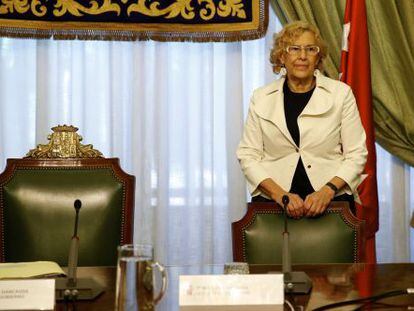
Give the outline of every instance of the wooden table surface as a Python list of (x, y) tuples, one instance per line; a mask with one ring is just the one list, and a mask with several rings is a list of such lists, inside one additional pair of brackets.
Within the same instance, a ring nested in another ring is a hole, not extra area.
[[(414, 288), (414, 264), (380, 264), (376, 265), (362, 264), (325, 264), (323, 265), (302, 265), (293, 267), (293, 271), (305, 271), (313, 281), (313, 287), (310, 295), (298, 295), (286, 297), (297, 306), (303, 306), (303, 310), (311, 310), (320, 306), (335, 302), (363, 297), (398, 289)], [(91, 277), (104, 286), (105, 292), (93, 301), (80, 301), (76, 303), (76, 311), (99, 311), (114, 310), (116, 269), (112, 267), (79, 267), (78, 272), (78, 277)], [(166, 266), (169, 279), (167, 293), (158, 306), (156, 311), (174, 311), (179, 310), (178, 303), (178, 276), (185, 274), (223, 274), (223, 265), (210, 265), (208, 266)], [(414, 295), (407, 295), (381, 300), (382, 304), (376, 304), (371, 310), (414, 310)], [(281, 266), (261, 265), (251, 265), (249, 273), (265, 273), (280, 272)], [(56, 310), (65, 310), (64, 302), (57, 302)], [(350, 308), (343, 307), (335, 310), (354, 310), (358, 305), (354, 305)], [(70, 305), (68, 310), (72, 310)]]

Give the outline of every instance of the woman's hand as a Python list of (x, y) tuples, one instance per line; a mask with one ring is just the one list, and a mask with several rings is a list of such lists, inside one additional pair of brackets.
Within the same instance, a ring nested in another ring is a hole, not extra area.
[(289, 203), (287, 206), (287, 214), (292, 217), (296, 219), (300, 218), (305, 215), (306, 210), (305, 209), (303, 200), (296, 194), (291, 193), (287, 192), (271, 179), (267, 178), (261, 182), (259, 186), (261, 190), (267, 194), (270, 198), (283, 207), (283, 203), (282, 199), (285, 194), (289, 197)]
[(289, 197), (289, 202), (287, 206), (287, 210), (286, 211), (288, 215), (296, 219), (298, 219), (304, 216), (306, 212), (305, 208), (304, 207), (304, 201), (296, 194), (285, 192), (275, 196), (271, 198), (276, 201), (280, 206), (284, 207), (283, 201), (282, 199), (285, 194)]
[(323, 213), (335, 195), (335, 191), (329, 187), (325, 185), (319, 190), (308, 195), (304, 201), (305, 217), (311, 217), (319, 215)]

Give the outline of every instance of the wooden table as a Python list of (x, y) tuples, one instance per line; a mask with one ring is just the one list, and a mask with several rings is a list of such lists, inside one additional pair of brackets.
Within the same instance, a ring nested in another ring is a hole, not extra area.
[[(376, 265), (362, 264), (325, 264), (323, 265), (308, 265), (294, 266), (293, 271), (305, 271), (313, 281), (313, 288), (310, 295), (296, 295), (292, 297), (286, 297), (298, 306), (303, 306), (305, 310), (311, 310), (320, 306), (335, 302), (353, 299), (397, 289), (414, 288), (414, 264), (380, 264)], [(77, 310), (99, 311), (114, 310), (115, 278), (116, 271), (114, 267), (80, 267), (78, 271), (78, 277), (92, 277), (105, 287), (105, 292), (94, 301), (78, 301)], [(169, 282), (166, 295), (157, 307), (157, 311), (178, 311), (178, 276), (184, 274), (221, 274), (223, 270), (223, 265), (210, 265), (208, 266), (171, 266), (167, 267)], [(388, 298), (380, 302), (384, 303), (402, 306), (398, 308), (382, 305), (383, 309), (374, 308), (378, 310), (406, 310), (410, 307), (414, 308), (414, 295)], [(261, 265), (253, 265), (249, 267), (251, 273), (260, 273), (279, 272), (281, 266)], [(65, 310), (63, 302), (57, 304), (56, 310)], [(344, 308), (334, 310), (353, 310), (358, 306), (354, 305), (350, 308)]]
[[(99, 296), (93, 301), (80, 301), (76, 302), (76, 311), (99, 311), (114, 310), (115, 293), (116, 271), (116, 267), (77, 267), (77, 278), (87, 278), (91, 277), (101, 284), (105, 289), (104, 293)], [(65, 308), (65, 304), (61, 301), (57, 302), (55, 310), (60, 311), (73, 310), (73, 305), (68, 305), (68, 309)]]

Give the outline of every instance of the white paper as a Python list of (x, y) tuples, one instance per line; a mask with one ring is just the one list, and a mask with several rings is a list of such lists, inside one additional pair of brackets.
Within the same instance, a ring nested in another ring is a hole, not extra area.
[(0, 263), (0, 279), (10, 279), (23, 278), (46, 277), (57, 276), (61, 275), (65, 275), (64, 271), (61, 268), (57, 263), (49, 261), (37, 261), (35, 262), (29, 262), (7, 263)]
[(6, 280), (0, 281), (0, 310), (53, 310), (55, 302), (55, 279), (48, 279), (46, 280)]
[(238, 310), (283, 310), (284, 298), (283, 274), (250, 274), (248, 275), (196, 275), (188, 276), (182, 275), (179, 279), (179, 300), (180, 310), (229, 310), (233, 309)]

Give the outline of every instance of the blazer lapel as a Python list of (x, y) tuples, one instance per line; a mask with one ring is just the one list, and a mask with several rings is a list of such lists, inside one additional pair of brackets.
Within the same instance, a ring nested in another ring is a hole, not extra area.
[(263, 98), (257, 106), (256, 108), (256, 112), (260, 117), (273, 123), (292, 144), (296, 146), (295, 142), (293, 140), (287, 127), (285, 115), (284, 105), (283, 88), (284, 78), (275, 81), (275, 83), (271, 84), (268, 89), (265, 93)]
[(331, 98), (331, 94), (332, 90), (328, 80), (322, 75), (317, 70), (315, 74), (316, 78), (316, 86), (314, 91), (308, 103), (300, 115), (320, 115), (325, 113), (331, 109), (333, 102)]
[(328, 93), (323, 89), (319, 87), (316, 87), (308, 103), (300, 115), (300, 116), (305, 115), (320, 115), (325, 113), (330, 110), (333, 104)]
[[(269, 85), (265, 88), (262, 96), (256, 104), (256, 113), (262, 118), (271, 122), (278, 127), (282, 134), (290, 141), (292, 145), (296, 146), (296, 145), (287, 127), (284, 108), (283, 85), (286, 78), (282, 78)], [(325, 113), (330, 110), (333, 104), (331, 97), (332, 89), (329, 79), (325, 78), (318, 70), (315, 70), (316, 82), (316, 87), (312, 96), (305, 108), (302, 112), (300, 116), (305, 115), (320, 115)]]

